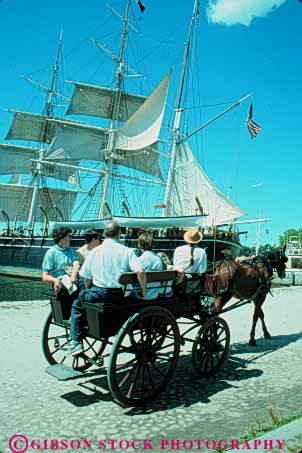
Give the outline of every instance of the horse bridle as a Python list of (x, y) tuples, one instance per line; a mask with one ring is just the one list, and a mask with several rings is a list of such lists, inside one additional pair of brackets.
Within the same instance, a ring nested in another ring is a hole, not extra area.
[(272, 270), (275, 269), (276, 269), (278, 273), (278, 263), (280, 263), (285, 264), (285, 263), (287, 260), (287, 258), (282, 251), (283, 250), (273, 250), (268, 252), (267, 256), (262, 257), (260, 258), (264, 258), (269, 264), (271, 273), (272, 276)]

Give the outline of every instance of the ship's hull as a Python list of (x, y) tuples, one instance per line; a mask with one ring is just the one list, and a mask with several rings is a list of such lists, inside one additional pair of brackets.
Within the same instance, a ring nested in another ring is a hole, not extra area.
[[(41, 269), (43, 258), (46, 252), (53, 244), (52, 238), (13, 239), (11, 238), (0, 238), (0, 265), (5, 266), (11, 266), (28, 268)], [(238, 256), (240, 249), (240, 244), (227, 240), (216, 240), (213, 238), (204, 238), (201, 243), (201, 247), (205, 248), (207, 253), (209, 262), (217, 262), (226, 256), (221, 252), (227, 249), (229, 250), (232, 258), (234, 259)], [(183, 240), (176, 238), (171, 238), (159, 237), (154, 239), (154, 251), (165, 251), (171, 259), (173, 252), (176, 247), (183, 244)], [(137, 238), (124, 238), (123, 241), (127, 246), (137, 248)], [(83, 238), (73, 238), (72, 245), (75, 248), (82, 246), (84, 242)]]

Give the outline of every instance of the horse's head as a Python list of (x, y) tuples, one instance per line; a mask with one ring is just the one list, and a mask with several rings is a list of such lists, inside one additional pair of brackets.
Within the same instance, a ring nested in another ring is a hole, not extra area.
[(285, 271), (286, 267), (285, 263), (289, 260), (288, 259), (285, 254), (286, 245), (282, 248), (273, 249), (266, 254), (266, 256), (269, 262), (270, 262), (271, 268), (276, 270), (279, 278), (284, 278), (285, 276)]

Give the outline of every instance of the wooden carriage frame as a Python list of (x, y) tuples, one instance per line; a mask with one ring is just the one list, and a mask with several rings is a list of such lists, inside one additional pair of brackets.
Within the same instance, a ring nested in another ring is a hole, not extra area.
[[(87, 326), (83, 333), (81, 340), (84, 352), (76, 356), (67, 357), (64, 352), (70, 341), (70, 308), (53, 295), (50, 297), (51, 311), (46, 320), (42, 336), (42, 347), (46, 359), (51, 366), (45, 370), (62, 379), (81, 374), (91, 366), (103, 366), (104, 357), (108, 361), (107, 379), (110, 392), (116, 401), (127, 406), (143, 406), (150, 403), (164, 391), (172, 377), (176, 368), (181, 346), (188, 342), (192, 343), (192, 366), (200, 377), (209, 377), (216, 373), (223, 365), (228, 356), (230, 341), (229, 327), (223, 318), (213, 315), (203, 303), (207, 297), (201, 287), (194, 295), (188, 296), (184, 287), (171, 297), (167, 298), (165, 292), (172, 282), (176, 285), (178, 274), (174, 271), (146, 272), (147, 282), (157, 282), (163, 290), (163, 297), (150, 301), (125, 298), (118, 304), (107, 307), (103, 302), (81, 302), (87, 314)], [(132, 285), (138, 282), (136, 274), (126, 273), (121, 276), (120, 281), (126, 291)], [(194, 339), (187, 335), (195, 329), (199, 329)], [(105, 355), (105, 350), (111, 345), (111, 352)], [(65, 366), (69, 362), (69, 367)]]

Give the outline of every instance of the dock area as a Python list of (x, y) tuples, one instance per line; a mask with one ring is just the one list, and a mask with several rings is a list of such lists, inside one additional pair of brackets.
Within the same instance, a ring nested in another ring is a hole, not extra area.
[(285, 278), (281, 279), (276, 276), (273, 280), (273, 285), (284, 286), (301, 286), (302, 284), (302, 269), (296, 269), (292, 268), (294, 269), (287, 269)]
[(30, 268), (11, 266), (6, 266), (0, 265), (0, 279), (2, 277), (1, 276), (8, 277), (12, 277), (20, 279), (36, 281), (41, 281), (41, 270), (34, 268)]
[(51, 285), (48, 283), (42, 282), (41, 275), (41, 270), (37, 269), (11, 266), (6, 266), (0, 265), (0, 303), (4, 301), (19, 301), (42, 300), (46, 300), (45, 293)]

